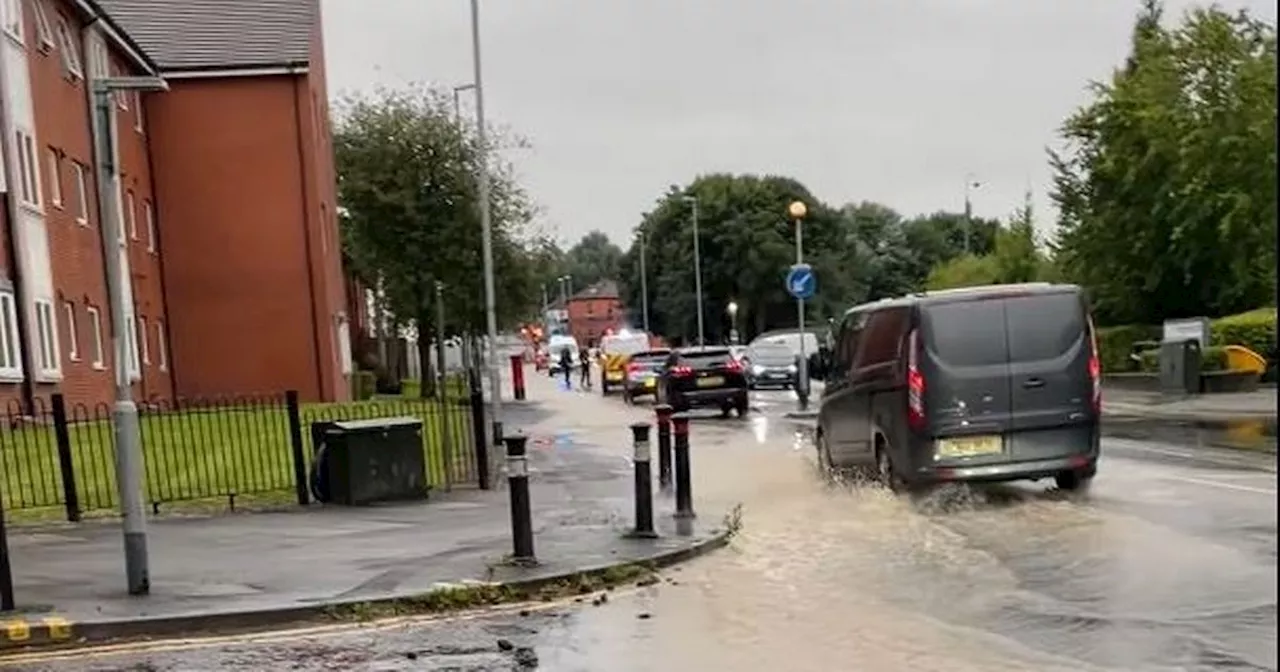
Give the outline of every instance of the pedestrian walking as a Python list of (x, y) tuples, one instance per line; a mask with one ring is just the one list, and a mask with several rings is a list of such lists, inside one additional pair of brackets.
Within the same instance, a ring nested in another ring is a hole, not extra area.
[(580, 362), (581, 366), (580, 379), (580, 386), (585, 389), (591, 389), (591, 349), (580, 351)]
[(568, 348), (562, 348), (560, 352), (559, 363), (563, 377), (565, 389), (571, 389), (572, 358)]

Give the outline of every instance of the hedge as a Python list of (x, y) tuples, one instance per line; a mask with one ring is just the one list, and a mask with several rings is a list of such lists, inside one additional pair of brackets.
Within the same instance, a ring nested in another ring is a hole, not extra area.
[[(1203, 352), (1203, 370), (1216, 370), (1212, 367), (1225, 368), (1225, 353), (1220, 347), (1228, 345), (1242, 345), (1264, 356), (1268, 362), (1268, 369), (1274, 371), (1277, 359), (1276, 328), (1277, 311), (1273, 306), (1215, 319), (1211, 323), (1210, 347)], [(1124, 325), (1098, 329), (1098, 343), (1104, 372), (1121, 372), (1149, 369), (1147, 359), (1156, 357), (1162, 329), (1159, 325)], [(1140, 345), (1142, 363), (1135, 363), (1129, 357), (1136, 343)]]

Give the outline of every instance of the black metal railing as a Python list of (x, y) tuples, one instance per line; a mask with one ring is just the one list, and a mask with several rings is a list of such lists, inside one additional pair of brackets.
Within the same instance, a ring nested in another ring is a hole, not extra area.
[[(169, 502), (222, 500), (232, 507), (247, 497), (309, 504), (307, 480), (314, 451), (310, 428), (313, 422), (412, 416), (422, 421), (427, 483), (433, 488), (472, 487), (484, 481), (477, 458), (477, 439), (484, 441), (483, 428), (475, 427), (475, 417), (483, 418), (482, 399), (464, 384), (455, 384), (431, 400), (394, 397), (342, 404), (300, 404), (294, 393), (138, 404), (146, 500), (156, 512)], [(14, 402), (6, 407), (0, 428), (0, 495), (6, 512), (26, 512), (33, 518), (79, 520), (85, 515), (118, 508), (114, 430), (110, 405), (67, 404), (58, 393), (26, 410)]]

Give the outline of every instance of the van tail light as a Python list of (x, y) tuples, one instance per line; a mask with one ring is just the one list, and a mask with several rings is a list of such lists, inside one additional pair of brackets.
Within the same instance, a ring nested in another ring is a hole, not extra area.
[(1096, 334), (1091, 317), (1089, 323), (1091, 351), (1088, 363), (1088, 370), (1092, 387), (1092, 407), (1097, 414), (1102, 412), (1102, 371)]
[(681, 378), (693, 376), (693, 371), (692, 367), (685, 365), (679, 365), (672, 368), (671, 371), (672, 376)]
[(925, 410), (925, 378), (920, 369), (920, 345), (918, 331), (914, 329), (908, 334), (907, 373), (907, 397), (908, 403), (907, 416), (908, 424), (912, 429), (919, 430), (924, 429), (926, 425)]

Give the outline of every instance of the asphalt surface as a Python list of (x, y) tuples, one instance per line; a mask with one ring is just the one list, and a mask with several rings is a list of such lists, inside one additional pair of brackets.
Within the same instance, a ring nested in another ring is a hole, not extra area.
[[(1274, 454), (1221, 449), (1186, 433), (1177, 441), (1153, 428), (1151, 441), (1131, 422), (1121, 438), (1107, 438), (1098, 478), (1088, 494), (1067, 496), (1039, 484), (944, 489), (916, 503), (890, 496), (875, 486), (825, 483), (818, 475), (805, 428), (780, 417), (793, 403), (788, 392), (757, 393), (754, 412), (744, 419), (699, 419), (693, 432), (696, 503), (719, 509), (742, 501), (744, 528), (732, 547), (668, 572), (659, 584), (568, 603), (440, 621), (412, 621), (237, 639), (157, 644), (130, 650), (27, 659), (17, 670), (521, 670), (609, 671), (734, 669), (743, 670), (1084, 671), (1277, 670), (1276, 474)], [(580, 394), (579, 412), (620, 424), (646, 413), (616, 401)]]

